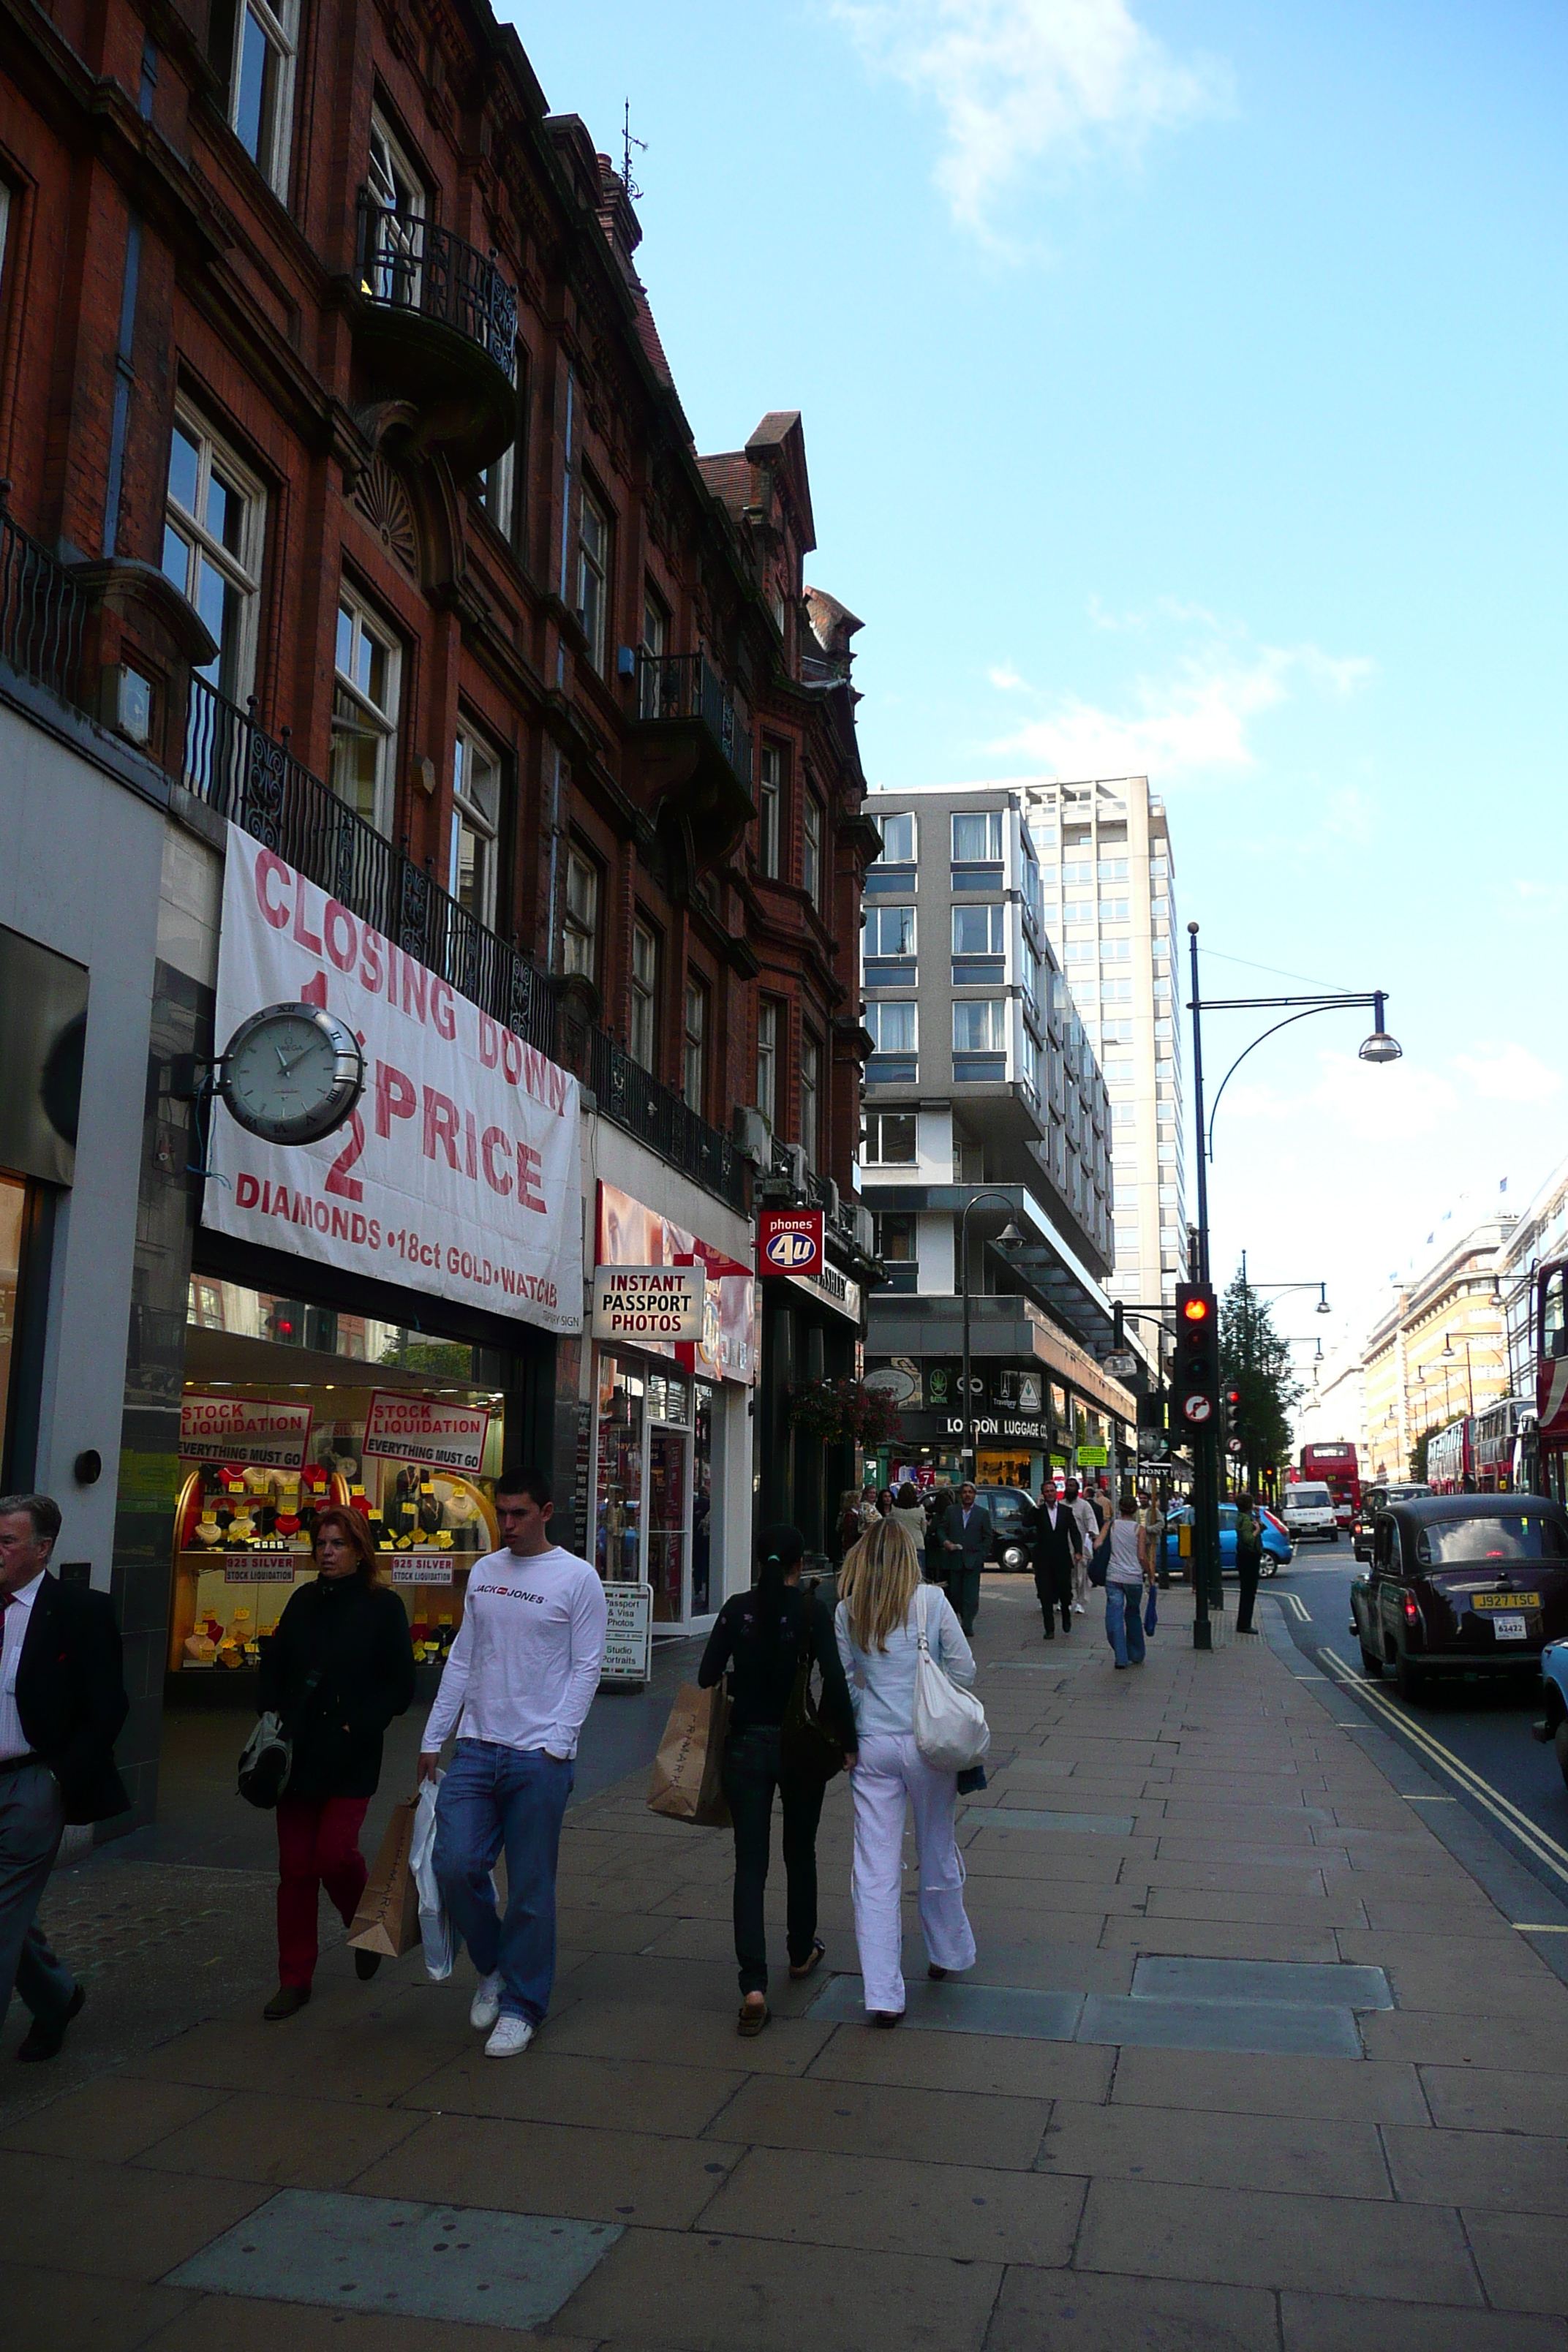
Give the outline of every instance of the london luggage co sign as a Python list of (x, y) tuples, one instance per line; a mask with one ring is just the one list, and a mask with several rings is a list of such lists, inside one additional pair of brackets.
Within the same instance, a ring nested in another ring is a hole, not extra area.
[(802, 1212), (763, 1211), (759, 1217), (757, 1272), (763, 1276), (820, 1277), (824, 1267), (824, 1214), (820, 1209)]
[(595, 1268), (591, 1336), (601, 1342), (612, 1340), (691, 1344), (702, 1339), (707, 1279), (703, 1265), (634, 1266), (604, 1264)]

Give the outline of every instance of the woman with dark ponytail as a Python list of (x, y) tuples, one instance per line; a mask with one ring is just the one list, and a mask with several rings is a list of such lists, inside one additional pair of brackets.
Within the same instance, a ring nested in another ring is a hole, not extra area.
[(781, 1757), (781, 1729), (802, 1658), (814, 1658), (823, 1673), (822, 1717), (842, 1743), (847, 1765), (854, 1762), (856, 1741), (853, 1709), (828, 1612), (819, 1598), (800, 1590), (803, 1538), (794, 1527), (778, 1526), (761, 1532), (758, 1580), (750, 1591), (731, 1597), (719, 1612), (699, 1671), (699, 1685), (710, 1688), (730, 1671), (731, 1708), (722, 1780), (732, 1818), (735, 1843), (734, 1929), (742, 2002), (738, 2031), (748, 2038), (760, 2032), (769, 2019), (763, 1901), (770, 1855), (773, 1801), (775, 1786), (782, 1797), (784, 1855), (787, 1879), (787, 1948), (792, 1979), (810, 1976), (826, 1948), (816, 1936), (816, 1838), (826, 1785), (820, 1773), (791, 1769)]

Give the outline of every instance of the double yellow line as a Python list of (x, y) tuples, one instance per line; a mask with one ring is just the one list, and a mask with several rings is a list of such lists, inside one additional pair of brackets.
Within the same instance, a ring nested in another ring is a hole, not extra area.
[(1568, 1853), (1527, 1816), (1375, 1686), (1357, 1676), (1334, 1652), (1320, 1647), (1317, 1657), (1326, 1674), (1363, 1705), (1375, 1711), (1429, 1761), (1500, 1822), (1549, 1870), (1568, 1886)]

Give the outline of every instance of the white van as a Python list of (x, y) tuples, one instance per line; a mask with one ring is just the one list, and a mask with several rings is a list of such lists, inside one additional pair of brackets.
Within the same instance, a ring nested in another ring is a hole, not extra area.
[(1317, 1537), (1337, 1544), (1338, 1524), (1332, 1496), (1326, 1483), (1300, 1482), (1284, 1486), (1279, 1511), (1289, 1535), (1298, 1544)]

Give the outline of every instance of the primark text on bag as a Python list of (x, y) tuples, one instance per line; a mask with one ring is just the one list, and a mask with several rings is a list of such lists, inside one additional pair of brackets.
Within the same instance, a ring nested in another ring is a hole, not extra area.
[(921, 1583), (916, 1593), (918, 1654), (914, 1698), (913, 1734), (918, 1750), (927, 1762), (938, 1770), (964, 1771), (980, 1762), (989, 1749), (991, 1734), (980, 1700), (953, 1683), (930, 1652), (927, 1625), (933, 1588)]

